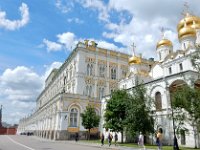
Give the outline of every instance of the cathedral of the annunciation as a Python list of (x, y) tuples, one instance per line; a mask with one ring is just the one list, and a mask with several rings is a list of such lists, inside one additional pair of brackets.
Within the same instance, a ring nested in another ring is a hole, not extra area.
[[(32, 131), (37, 136), (54, 140), (72, 140), (77, 132), (83, 140), (86, 136), (86, 130), (82, 125), (82, 120), (80, 116), (89, 104), (94, 106), (96, 113), (102, 116), (99, 128), (94, 128), (91, 132), (92, 136), (98, 136), (100, 132), (107, 132), (103, 127), (103, 116), (106, 105), (106, 101), (113, 90), (118, 89), (125, 89), (128, 91), (136, 85), (136, 79), (142, 82), (147, 89), (147, 93), (155, 102), (155, 108), (151, 109), (156, 112), (157, 118), (156, 128), (163, 128), (163, 144), (172, 146), (174, 129), (172, 120), (170, 116), (172, 112), (171, 105), (170, 95), (178, 86), (188, 85), (192, 87), (200, 88), (200, 81), (198, 77), (198, 73), (194, 68), (191, 62), (191, 55), (195, 53), (200, 46), (200, 17), (187, 13), (177, 26), (177, 34), (179, 41), (179, 49), (173, 49), (173, 43), (164, 36), (155, 45), (155, 50), (157, 54), (157, 62), (152, 58), (148, 59), (144, 58), (140, 55), (138, 55), (133, 51), (133, 56), (119, 52), (98, 47), (94, 41), (89, 41), (79, 42), (75, 48), (59, 69), (54, 69), (45, 81), (45, 87), (36, 100), (36, 111), (31, 115), (20, 120), (17, 133)], [(189, 130), (184, 131), (177, 135), (179, 145), (189, 147), (200, 146), (200, 136), (195, 128), (188, 123), (184, 126)]]

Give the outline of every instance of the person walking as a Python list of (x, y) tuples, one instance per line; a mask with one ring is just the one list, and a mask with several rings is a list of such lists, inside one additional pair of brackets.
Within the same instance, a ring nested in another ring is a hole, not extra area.
[(138, 145), (141, 149), (142, 150), (142, 148), (145, 150), (144, 141), (144, 137), (141, 131), (138, 137)]
[(75, 136), (75, 141), (77, 142), (79, 137), (78, 133), (76, 133)]
[(112, 139), (113, 137), (111, 133), (108, 134), (108, 138), (109, 148), (111, 145)]
[(105, 145), (104, 144), (104, 134), (102, 132), (101, 137), (101, 146)]
[(115, 137), (114, 135), (115, 141), (115, 147), (117, 145), (118, 137), (117, 133), (115, 131)]
[(163, 137), (162, 132), (162, 128), (159, 128), (159, 129), (156, 136), (156, 141), (158, 148), (158, 150), (162, 150), (162, 139)]

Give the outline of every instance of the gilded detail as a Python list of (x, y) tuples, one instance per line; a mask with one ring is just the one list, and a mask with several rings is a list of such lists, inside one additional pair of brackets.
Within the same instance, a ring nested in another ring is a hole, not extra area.
[(104, 80), (98, 80), (97, 85), (100, 86), (106, 86), (106, 81)]
[(90, 63), (95, 63), (96, 59), (95, 58), (87, 57), (86, 56), (85, 62)]

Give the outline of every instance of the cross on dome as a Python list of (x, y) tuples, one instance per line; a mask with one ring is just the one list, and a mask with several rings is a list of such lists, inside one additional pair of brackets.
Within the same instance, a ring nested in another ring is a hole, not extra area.
[(130, 46), (132, 46), (133, 56), (135, 56), (135, 49), (136, 47), (134, 41), (133, 44)]
[(189, 10), (189, 6), (187, 2), (184, 3), (184, 8), (181, 14), (185, 17), (190, 16)]
[(165, 36), (165, 31), (164, 27), (161, 27), (160, 32), (161, 30), (161, 36), (163, 40)]

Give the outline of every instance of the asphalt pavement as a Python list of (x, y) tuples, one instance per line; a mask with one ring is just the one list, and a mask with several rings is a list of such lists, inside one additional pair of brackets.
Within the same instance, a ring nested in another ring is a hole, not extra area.
[(57, 141), (40, 138), (35, 136), (17, 135), (0, 135), (0, 150), (100, 150), (98, 149), (105, 150), (145, 150), (142, 148), (143, 149), (137, 148), (132, 148), (128, 147), (116, 146), (114, 144), (109, 147), (108, 144), (106, 144), (102, 146), (98, 143), (93, 143), (82, 141), (74, 142), (76, 141), (67, 141), (65, 140), (61, 141)]

